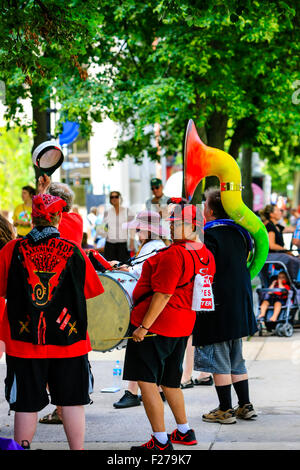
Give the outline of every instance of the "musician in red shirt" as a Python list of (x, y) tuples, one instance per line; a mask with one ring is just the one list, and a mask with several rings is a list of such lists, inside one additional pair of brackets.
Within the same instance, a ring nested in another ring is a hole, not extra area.
[[(149, 442), (139, 447), (132, 447), (132, 451), (149, 450), (156, 450), (160, 452), (167, 452), (173, 449), (172, 443), (192, 445), (197, 443), (194, 431), (190, 428), (186, 418), (184, 399), (180, 386), (182, 371), (182, 366), (187, 340), (191, 334), (195, 323), (196, 312), (192, 307), (195, 280), (200, 278), (208, 283), (198, 309), (213, 308), (213, 298), (208, 295), (215, 270), (214, 258), (200, 240), (203, 233), (203, 214), (194, 206), (181, 204), (173, 212), (170, 218), (172, 244), (144, 262), (141, 276), (133, 293), (134, 307), (131, 314), (131, 332), (133, 339), (128, 341), (124, 364), (124, 379), (137, 381), (141, 390), (144, 407), (153, 431), (153, 435)], [(169, 437), (166, 432), (164, 420), (164, 406), (156, 385), (161, 386), (177, 423), (177, 428)]]
[(92, 378), (88, 357), (91, 348), (87, 332), (86, 298), (95, 297), (103, 292), (103, 287), (95, 270), (83, 250), (74, 243), (61, 238), (58, 229), (65, 200), (45, 194), (34, 197), (32, 215), (34, 228), (26, 237), (8, 242), (1, 250), (0, 265), (0, 296), (6, 298), (7, 302), (0, 329), (0, 338), (6, 345), (7, 376), (6, 381), (6, 397), (11, 409), (15, 411), (14, 439), (21, 445), (26, 441), (30, 444), (35, 432), (37, 420), (37, 413), (49, 403), (46, 387), (48, 383), (52, 404), (62, 405), (63, 422), (70, 449), (83, 449), (85, 422), (83, 405), (90, 403), (90, 385)]

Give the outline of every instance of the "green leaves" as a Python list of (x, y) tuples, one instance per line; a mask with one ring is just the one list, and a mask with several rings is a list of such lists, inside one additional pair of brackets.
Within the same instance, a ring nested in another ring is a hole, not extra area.
[(1, 210), (13, 210), (16, 205), (22, 203), (21, 196), (21, 187), (30, 184), (34, 187), (34, 172), (31, 163), (31, 139), (26, 133), (19, 128), (15, 128), (8, 131), (4, 128), (0, 128), (0, 188)]
[[(76, 119), (81, 125), (81, 131), (86, 138), (90, 134), (92, 119), (100, 121), (107, 116), (119, 123), (123, 131), (116, 151), (118, 160), (130, 154), (137, 161), (141, 161), (147, 151), (151, 158), (158, 160), (157, 143), (166, 155), (180, 155), (186, 120), (192, 118), (210, 142), (220, 142), (213, 135), (211, 123), (215, 114), (222, 114), (229, 124), (222, 144), (227, 150), (233, 141), (236, 147), (245, 142), (271, 159), (276, 149), (286, 147), (292, 136), (299, 133), (299, 108), (292, 101), (292, 84), (298, 79), (299, 27), (293, 0), (263, 2), (248, 0), (241, 1), (227, 0), (161, 0), (156, 2), (136, 0), (94, 2), (90, 0), (43, 0), (24, 2), (21, 8), (11, 7), (0, 12), (3, 27), (0, 32), (0, 55), (1, 79), (7, 83), (8, 115), (16, 121), (19, 109), (16, 98), (28, 96), (32, 87), (38, 86), (61, 105), (61, 120)], [(160, 124), (160, 135), (155, 137), (154, 123)], [(245, 122), (256, 124), (244, 126)]]

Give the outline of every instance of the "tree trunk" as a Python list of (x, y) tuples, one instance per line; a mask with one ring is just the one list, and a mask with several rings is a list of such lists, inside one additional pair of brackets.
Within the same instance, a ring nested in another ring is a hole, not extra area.
[[(31, 90), (32, 98), (32, 105), (33, 127), (33, 142), (32, 151), (39, 145), (43, 142), (49, 140), (49, 121), (50, 117), (48, 111), (50, 102), (49, 97), (46, 96), (42, 104), (40, 103), (40, 99), (45, 96), (45, 91), (43, 88), (32, 86)], [(35, 172), (36, 174), (36, 168), (34, 168)], [(36, 176), (37, 179), (37, 173)]]
[[(228, 116), (225, 115), (219, 112), (214, 112), (208, 122), (207, 127), (207, 144), (208, 146), (222, 150), (224, 150), (225, 137), (226, 135), (228, 120)], [(218, 178), (215, 176), (210, 176), (205, 179), (205, 189), (212, 187), (219, 187), (220, 183)]]
[(207, 137), (207, 144), (208, 146), (224, 150), (225, 135), (227, 130), (228, 116), (225, 115), (219, 112), (214, 112), (210, 118), (207, 124), (207, 129), (206, 133)]
[(249, 147), (243, 147), (242, 151), (241, 170), (243, 188), (242, 193), (243, 200), (246, 205), (252, 210), (253, 206), (253, 202), (252, 179), (252, 149)]

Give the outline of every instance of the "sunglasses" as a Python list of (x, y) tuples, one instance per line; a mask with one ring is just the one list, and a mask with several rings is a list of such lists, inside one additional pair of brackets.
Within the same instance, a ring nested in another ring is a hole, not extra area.
[(110, 199), (117, 199), (120, 197), (117, 195), (113, 196), (110, 196)]
[(151, 188), (152, 190), (157, 189), (161, 188), (159, 187), (161, 186), (152, 186)]

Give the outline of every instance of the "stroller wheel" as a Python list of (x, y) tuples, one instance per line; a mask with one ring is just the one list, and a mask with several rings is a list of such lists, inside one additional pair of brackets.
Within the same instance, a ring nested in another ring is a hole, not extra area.
[(282, 336), (291, 337), (293, 334), (293, 326), (289, 323), (285, 323), (287, 324), (283, 324), (281, 327)]
[(283, 325), (281, 324), (277, 324), (275, 328), (275, 332), (277, 336), (281, 336), (279, 337), (283, 336), (283, 333), (282, 329)]

